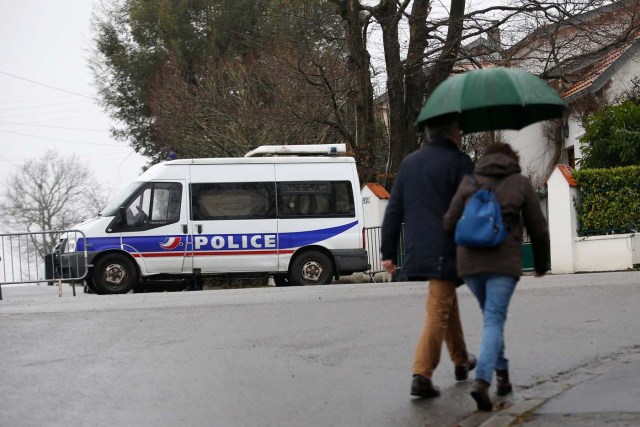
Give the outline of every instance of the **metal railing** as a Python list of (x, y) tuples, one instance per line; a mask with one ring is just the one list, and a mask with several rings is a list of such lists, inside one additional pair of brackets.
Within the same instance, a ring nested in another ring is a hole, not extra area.
[[(375, 282), (375, 274), (386, 272), (382, 265), (380, 250), (381, 242), (381, 227), (370, 227), (365, 229), (366, 235), (366, 246), (370, 268), (364, 273), (370, 276), (370, 282)], [(522, 267), (523, 271), (533, 271), (533, 254), (529, 236), (525, 231), (523, 238), (522, 256)], [(404, 248), (404, 224), (401, 231), (398, 247), (398, 270), (400, 270), (404, 264), (405, 249)]]
[[(69, 282), (74, 285), (85, 278), (87, 274), (87, 259), (86, 246), (82, 243), (83, 250), (76, 252), (75, 249), (79, 242), (85, 242), (85, 234), (78, 230), (56, 230), (48, 231), (0, 234), (0, 300), (2, 300), (2, 286), (10, 284), (46, 283), (51, 284), (57, 283), (59, 287), (59, 297), (62, 293), (62, 282)], [(75, 287), (73, 285), (73, 295), (76, 296)]]
[[(375, 282), (375, 275), (386, 271), (382, 265), (382, 261), (380, 252), (381, 242), (381, 226), (376, 227), (371, 227), (365, 228), (366, 249), (367, 251), (370, 268), (365, 274), (369, 275), (371, 282)], [(400, 236), (398, 251), (398, 270), (402, 267), (404, 259), (404, 228), (403, 226)]]

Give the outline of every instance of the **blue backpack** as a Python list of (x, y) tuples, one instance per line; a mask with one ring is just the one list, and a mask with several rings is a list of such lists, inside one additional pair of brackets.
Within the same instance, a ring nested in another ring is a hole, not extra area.
[(506, 227), (503, 222), (500, 205), (495, 193), (495, 189), (502, 180), (497, 180), (489, 189), (481, 187), (477, 182), (474, 177), (470, 177), (477, 186), (477, 188), (468, 202), (465, 207), (461, 217), (458, 222), (455, 231), (455, 243), (460, 246), (476, 248), (489, 248), (498, 246), (505, 240), (507, 233)]

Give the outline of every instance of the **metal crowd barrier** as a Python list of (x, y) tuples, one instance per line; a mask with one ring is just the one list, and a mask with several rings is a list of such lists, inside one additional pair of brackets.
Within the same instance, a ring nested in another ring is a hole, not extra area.
[[(75, 247), (78, 241), (84, 240), (86, 236), (80, 231), (71, 229), (50, 231), (0, 234), (0, 300), (2, 300), (2, 286), (10, 284), (40, 284), (45, 282), (49, 285), (58, 283), (59, 296), (62, 296), (62, 283), (72, 283), (73, 287), (73, 295), (76, 296), (75, 283), (84, 280), (87, 274), (87, 256), (85, 244), (82, 251), (76, 252)], [(69, 249), (74, 249), (70, 253)]]
[[(369, 275), (371, 282), (375, 282), (375, 274), (387, 272), (382, 265), (380, 250), (381, 242), (381, 226), (377, 227), (371, 227), (365, 228), (366, 247), (370, 268), (365, 274)], [(400, 236), (398, 252), (398, 269), (402, 268), (404, 257), (404, 228), (403, 226)]]

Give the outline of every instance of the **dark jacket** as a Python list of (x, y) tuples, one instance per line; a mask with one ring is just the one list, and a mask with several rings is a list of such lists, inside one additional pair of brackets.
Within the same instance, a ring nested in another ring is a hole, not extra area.
[(404, 159), (401, 165), (392, 190), (390, 200), (385, 212), (382, 228), (381, 253), (383, 260), (392, 260), (398, 264), (398, 246), (402, 223), (404, 223), (404, 257), (400, 272), (400, 279), (426, 280), (430, 278), (457, 279), (455, 246), (452, 235), (445, 233), (442, 224), (443, 217), (462, 178), (473, 171), (473, 165), (469, 157), (461, 152), (451, 140), (443, 138), (434, 138), (427, 144)]
[[(540, 207), (539, 199), (528, 178), (520, 174), (520, 167), (515, 159), (501, 153), (494, 153), (482, 157), (475, 167), (475, 177), (480, 186), (489, 187), (498, 179), (502, 179), (494, 190), (500, 203), (503, 219), (508, 231), (507, 239), (499, 246), (494, 248), (477, 248), (457, 247), (458, 273), (461, 277), (483, 273), (501, 274), (516, 277), (521, 277), (523, 225), (525, 226), (531, 239), (534, 256), (534, 271), (544, 273), (549, 269), (550, 257), (549, 236), (547, 224)], [(454, 230), (466, 203), (477, 187), (469, 177), (465, 177), (454, 197), (450, 207), (444, 217), (444, 228), (452, 232)]]

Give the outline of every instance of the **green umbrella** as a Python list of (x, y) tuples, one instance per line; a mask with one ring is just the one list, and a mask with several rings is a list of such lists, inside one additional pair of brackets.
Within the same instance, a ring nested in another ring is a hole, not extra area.
[(522, 70), (503, 68), (487, 68), (466, 72), (449, 78), (438, 85), (426, 102), (417, 120), (418, 127), (437, 125), (438, 120), (453, 114), (459, 114), (458, 118), (462, 131), (466, 134), (475, 132), (508, 129), (517, 130), (536, 122), (561, 117), (566, 105), (556, 92), (542, 80), (530, 73)]

